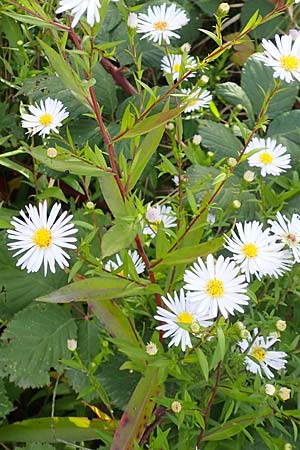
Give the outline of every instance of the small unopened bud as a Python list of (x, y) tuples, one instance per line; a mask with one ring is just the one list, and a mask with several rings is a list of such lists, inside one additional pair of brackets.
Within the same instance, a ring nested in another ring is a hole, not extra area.
[(222, 15), (226, 15), (228, 14), (230, 9), (230, 5), (226, 2), (222, 2), (218, 7), (218, 8), (217, 12)]
[(255, 173), (252, 171), (250, 170), (248, 170), (244, 173), (243, 177), (245, 181), (249, 182), (249, 183), (253, 181), (255, 177)]
[(128, 27), (132, 29), (136, 29), (138, 25), (138, 17), (136, 13), (129, 13), (128, 17), (127, 22)]
[(53, 147), (51, 147), (47, 149), (47, 156), (50, 158), (54, 158), (56, 157), (58, 153), (56, 149)]
[(77, 340), (73, 339), (68, 339), (67, 342), (67, 347), (69, 351), (74, 352), (77, 348)]
[(265, 386), (265, 390), (264, 388), (266, 394), (270, 396), (273, 396), (275, 394), (276, 390), (275, 386), (271, 384), (267, 383)]
[(181, 47), (181, 52), (184, 53), (189, 53), (191, 49), (191, 45), (188, 43), (184, 43)]
[(202, 136), (197, 134), (195, 136), (194, 134), (192, 141), (194, 145), (198, 145), (200, 144), (202, 140)]
[(157, 354), (158, 350), (157, 346), (156, 345), (156, 344), (151, 341), (147, 343), (146, 347), (146, 351), (148, 355), (152, 356)]
[(240, 333), (241, 338), (244, 339), (248, 339), (250, 335), (249, 331), (246, 329), (242, 329)]
[(207, 154), (208, 157), (212, 158), (214, 156), (214, 152), (210, 151), (208, 151)]
[(288, 36), (291, 36), (293, 40), (296, 40), (300, 35), (300, 30), (295, 29), (291, 29), (288, 34), (290, 35)]
[(157, 208), (153, 207), (149, 206), (151, 207), (148, 207), (147, 211), (145, 216), (148, 221), (152, 223), (159, 223), (161, 219), (159, 210)]
[(291, 395), (289, 394), (291, 394), (291, 390), (289, 388), (285, 387), (281, 387), (279, 390), (279, 396), (282, 401), (286, 401), (286, 400), (290, 399)]
[(190, 327), (192, 333), (198, 334), (200, 331), (200, 326), (197, 322), (193, 322)]
[(18, 40), (17, 43), (18, 46), (22, 46), (24, 42), (22, 41), (24, 40)]
[(207, 84), (209, 80), (209, 77), (207, 75), (203, 75), (200, 77), (200, 80), (203, 84)]
[(282, 320), (278, 320), (276, 323), (276, 328), (280, 331), (285, 331), (285, 330), (287, 326), (286, 321)]
[(171, 405), (171, 410), (175, 413), (179, 413), (181, 411), (182, 407), (181, 403), (177, 401), (174, 401)]
[(231, 157), (227, 159), (227, 164), (231, 167), (235, 167), (237, 164), (237, 162), (236, 158)]
[(238, 200), (233, 200), (232, 205), (234, 209), (239, 209), (241, 206), (241, 202)]
[(235, 324), (235, 327), (236, 325), (239, 329), (240, 330), (244, 330), (246, 328), (243, 322), (239, 321), (238, 320)]
[(94, 202), (90, 201), (89, 200), (86, 204), (86, 208), (90, 210), (94, 209), (96, 205), (95, 204)]
[(173, 123), (171, 122), (170, 122), (166, 124), (165, 128), (170, 131), (174, 130), (175, 127)]
[(286, 443), (284, 446), (284, 450), (293, 450), (293, 448), (291, 444), (290, 443)]

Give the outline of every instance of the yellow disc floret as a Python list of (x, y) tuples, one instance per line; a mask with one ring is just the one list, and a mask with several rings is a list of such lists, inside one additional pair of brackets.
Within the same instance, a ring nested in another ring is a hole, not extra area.
[(163, 31), (167, 30), (168, 26), (168, 22), (164, 21), (157, 21), (154, 25), (155, 30), (159, 31)]
[(189, 325), (193, 323), (194, 321), (194, 319), (191, 313), (185, 311), (181, 313), (177, 316), (177, 322), (184, 324), (189, 324)]
[(181, 64), (174, 64), (173, 67), (173, 72), (179, 72), (180, 70)]
[(280, 61), (281, 67), (287, 71), (289, 71), (298, 70), (300, 67), (300, 59), (293, 55), (285, 55), (280, 58)]
[(265, 359), (266, 354), (266, 350), (259, 346), (255, 346), (251, 352), (251, 356), (252, 356), (259, 361), (264, 361)]
[(258, 250), (256, 245), (251, 243), (247, 244), (246, 244), (242, 247), (242, 251), (247, 258), (253, 258), (257, 256), (258, 254)]
[(213, 279), (209, 280), (206, 286), (206, 292), (212, 297), (221, 297), (224, 293), (224, 286), (222, 281), (218, 279)]
[(260, 162), (267, 165), (267, 164), (271, 164), (273, 161), (273, 157), (270, 153), (266, 152), (262, 152), (259, 156)]
[(37, 247), (44, 249), (49, 247), (51, 243), (52, 239), (52, 235), (50, 231), (48, 229), (44, 228), (41, 228), (36, 230), (33, 236), (33, 240)]
[(42, 126), (46, 127), (52, 124), (53, 120), (52, 116), (49, 114), (44, 114), (40, 116), (39, 121)]

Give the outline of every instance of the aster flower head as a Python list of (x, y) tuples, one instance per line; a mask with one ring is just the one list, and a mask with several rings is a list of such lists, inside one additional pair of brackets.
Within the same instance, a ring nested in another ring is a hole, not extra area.
[[(131, 259), (137, 273), (138, 274), (139, 274), (143, 273), (145, 269), (145, 265), (142, 259), (139, 255), (137, 251), (135, 249), (134, 251), (128, 250), (128, 254)], [(107, 271), (111, 272), (112, 271), (116, 271), (123, 266), (124, 262), (119, 254), (116, 254), (116, 260), (111, 260), (107, 261), (104, 267)], [(119, 274), (119, 275), (123, 275), (124, 274), (123, 269)]]
[(22, 113), (22, 128), (28, 128), (30, 134), (33, 135), (37, 133), (43, 137), (47, 134), (50, 134), (51, 130), (58, 134), (58, 127), (62, 126), (62, 121), (67, 118), (69, 114), (61, 101), (54, 99), (54, 100), (48, 97), (45, 101), (41, 100), (39, 106), (37, 103), (28, 107), (30, 114), (26, 113)]
[(296, 262), (300, 262), (300, 216), (297, 214), (293, 214), (291, 220), (290, 220), (279, 212), (276, 215), (277, 222), (273, 220), (268, 220), (268, 222), (271, 226), (270, 230), (276, 238), (278, 240), (282, 243), (286, 245), (293, 253), (294, 258)]
[(165, 3), (159, 6), (148, 6), (147, 14), (143, 13), (138, 14), (138, 25), (137, 32), (144, 34), (140, 39), (148, 38), (154, 42), (160, 44), (164, 43), (170, 45), (170, 38), (180, 38), (180, 35), (179, 35), (173, 31), (181, 28), (189, 22), (189, 20), (184, 10), (178, 9), (176, 4), (172, 4), (168, 7)]
[(212, 100), (213, 97), (209, 91), (205, 89), (197, 88), (196, 90), (186, 89), (181, 89), (181, 93), (187, 97), (184, 102), (186, 105), (184, 112), (188, 113), (189, 112), (197, 111), (201, 108), (207, 108)]
[(266, 65), (271, 67), (274, 71), (274, 78), (279, 78), (289, 83), (293, 81), (293, 79), (300, 81), (300, 38), (298, 37), (293, 41), (292, 35), (286, 35), (280, 36), (276, 33), (275, 38), (275, 44), (270, 40), (262, 39), (262, 45), (265, 50), (263, 54), (257, 56), (258, 59), (262, 61)]
[(286, 171), (286, 169), (291, 168), (290, 162), (291, 158), (290, 154), (286, 154), (287, 148), (280, 144), (270, 138), (265, 139), (254, 137), (250, 142), (246, 148), (245, 152), (246, 154), (254, 150), (260, 150), (253, 154), (248, 158), (248, 162), (250, 166), (257, 167), (261, 169), (261, 175), (264, 177), (269, 174), (277, 176), (281, 173)]
[(75, 249), (76, 238), (72, 236), (78, 231), (71, 222), (72, 216), (64, 212), (58, 217), (61, 205), (57, 203), (54, 204), (48, 217), (47, 212), (47, 202), (45, 201), (36, 207), (30, 204), (26, 207), (27, 215), (22, 209), (20, 212), (21, 219), (14, 216), (11, 223), (15, 229), (13, 230), (8, 230), (8, 238), (16, 242), (8, 243), (9, 250), (17, 250), (13, 257), (23, 254), (17, 261), (17, 266), (21, 266), (21, 269), (26, 268), (28, 273), (38, 271), (43, 263), (44, 266), (44, 274), (46, 277), (48, 265), (52, 273), (55, 273), (55, 262), (62, 269), (69, 266), (68, 262), (69, 256), (63, 248)]
[(187, 298), (196, 305), (200, 313), (213, 317), (217, 317), (219, 312), (227, 319), (229, 314), (234, 315), (235, 311), (243, 313), (245, 309), (240, 305), (247, 305), (250, 297), (246, 294), (247, 286), (245, 276), (239, 274), (239, 269), (231, 259), (219, 256), (215, 263), (212, 254), (209, 254), (205, 264), (203, 260), (199, 257), (197, 262), (192, 265), (191, 268), (186, 270), (184, 274), (184, 281), (187, 283), (183, 286), (188, 291)]
[(277, 351), (270, 351), (269, 348), (273, 346), (280, 339), (268, 336), (269, 337), (258, 336), (258, 329), (256, 328), (253, 333), (253, 337), (249, 334), (248, 340), (244, 339), (238, 344), (242, 352), (246, 354), (245, 359), (246, 370), (247, 370), (255, 374), (258, 373), (262, 378), (264, 374), (269, 379), (274, 378), (274, 375), (270, 368), (277, 370), (284, 369), (287, 362), (286, 358), (287, 354), (285, 352)]
[(270, 229), (263, 230), (262, 225), (257, 221), (252, 222), (236, 223), (236, 231), (232, 231), (232, 238), (225, 237), (227, 244), (224, 246), (233, 254), (233, 258), (240, 267), (241, 271), (246, 274), (246, 279), (250, 282), (250, 276), (254, 275), (259, 279), (265, 275), (273, 276), (276, 278), (284, 274), (285, 271), (290, 270), (291, 262), (291, 253), (282, 249), (284, 244), (277, 243), (275, 238), (270, 235)]
[(71, 26), (74, 28), (77, 24), (83, 15), (86, 13), (87, 17), (87, 21), (90, 26), (93, 26), (95, 22), (100, 22), (100, 16), (99, 12), (100, 4), (100, 0), (60, 0), (59, 7), (56, 11), (56, 15), (66, 11), (71, 11), (71, 13), (74, 17)]
[[(169, 74), (171, 74), (174, 81), (178, 80), (179, 78), (183, 57), (181, 54), (171, 54), (163, 57), (161, 63), (161, 69), (164, 73)], [(185, 68), (184, 66), (184, 72), (186, 72), (191, 68), (195, 68), (197, 65), (196, 59), (190, 56), (187, 56)], [(190, 73), (187, 78), (194, 77), (195, 75), (194, 73)]]
[(181, 289), (179, 295), (175, 291), (173, 297), (168, 292), (166, 297), (162, 297), (162, 300), (168, 309), (161, 307), (157, 307), (157, 313), (153, 318), (163, 323), (155, 328), (164, 332), (163, 337), (165, 338), (170, 337), (172, 338), (168, 345), (170, 347), (173, 345), (178, 346), (181, 344), (182, 351), (186, 351), (186, 347), (192, 347), (192, 344), (190, 336), (190, 332), (186, 328), (196, 323), (205, 328), (213, 324), (212, 323), (207, 315), (200, 315), (197, 310), (197, 305), (189, 301), (186, 297), (183, 289)]
[(158, 204), (154, 206), (148, 205), (147, 210), (145, 217), (148, 223), (143, 230), (143, 234), (149, 235), (153, 238), (157, 234), (158, 226), (161, 222), (165, 228), (169, 228), (176, 227), (177, 221), (175, 213), (172, 208), (172, 207), (164, 205), (162, 206)]

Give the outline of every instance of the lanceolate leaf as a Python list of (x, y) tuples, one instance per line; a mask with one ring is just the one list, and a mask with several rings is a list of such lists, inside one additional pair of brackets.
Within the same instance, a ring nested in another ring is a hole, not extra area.
[(91, 420), (85, 417), (67, 417), (63, 418), (55, 417), (53, 418), (43, 418), (27, 420), (9, 425), (0, 428), (0, 442), (40, 442), (55, 443), (59, 439), (72, 442), (81, 441), (87, 441), (100, 439), (106, 442), (109, 442), (114, 429), (114, 422), (101, 421), (97, 419)]
[(153, 397), (158, 395), (160, 391), (158, 384), (158, 369), (153, 367), (148, 367), (143, 378), (139, 382), (120, 421), (119, 425), (115, 433), (111, 448), (111, 450), (132, 450), (135, 443), (138, 443), (143, 434), (148, 423), (154, 406)]

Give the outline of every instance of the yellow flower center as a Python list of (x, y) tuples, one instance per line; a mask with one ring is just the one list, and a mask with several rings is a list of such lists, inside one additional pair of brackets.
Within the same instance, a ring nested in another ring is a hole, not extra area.
[(37, 229), (33, 236), (33, 240), (37, 247), (42, 248), (42, 249), (47, 248), (50, 246), (52, 239), (52, 235), (50, 231), (48, 229), (44, 228)]
[(198, 101), (198, 100), (197, 98), (193, 98), (189, 100), (188, 103), (189, 106), (195, 106)]
[(209, 280), (206, 286), (206, 292), (212, 297), (219, 297), (223, 295), (224, 293), (224, 285), (222, 281), (218, 279), (212, 279), (210, 280)]
[(44, 114), (40, 116), (39, 121), (41, 125), (45, 127), (48, 126), (52, 124), (53, 120), (52, 116), (49, 114)]
[(185, 324), (189, 324), (190, 325), (194, 322), (192, 314), (188, 312), (181, 312), (177, 317), (177, 322)]
[(173, 72), (179, 72), (180, 70), (181, 64), (174, 64), (173, 67)]
[(247, 244), (246, 244), (242, 247), (242, 251), (246, 257), (251, 258), (253, 258), (257, 256), (258, 254), (258, 250), (256, 245), (251, 243)]
[(264, 164), (271, 164), (273, 160), (273, 156), (269, 153), (268, 152), (264, 152), (259, 155), (259, 157), (260, 161)]
[(264, 361), (266, 354), (266, 350), (259, 346), (255, 346), (251, 352), (251, 356), (252, 356), (259, 361)]
[(286, 71), (291, 71), (299, 69), (300, 65), (300, 59), (293, 55), (285, 55), (280, 58), (280, 63), (283, 69), (288, 70)]
[(165, 31), (168, 27), (168, 22), (164, 21), (158, 21), (154, 23), (154, 29), (158, 31)]

